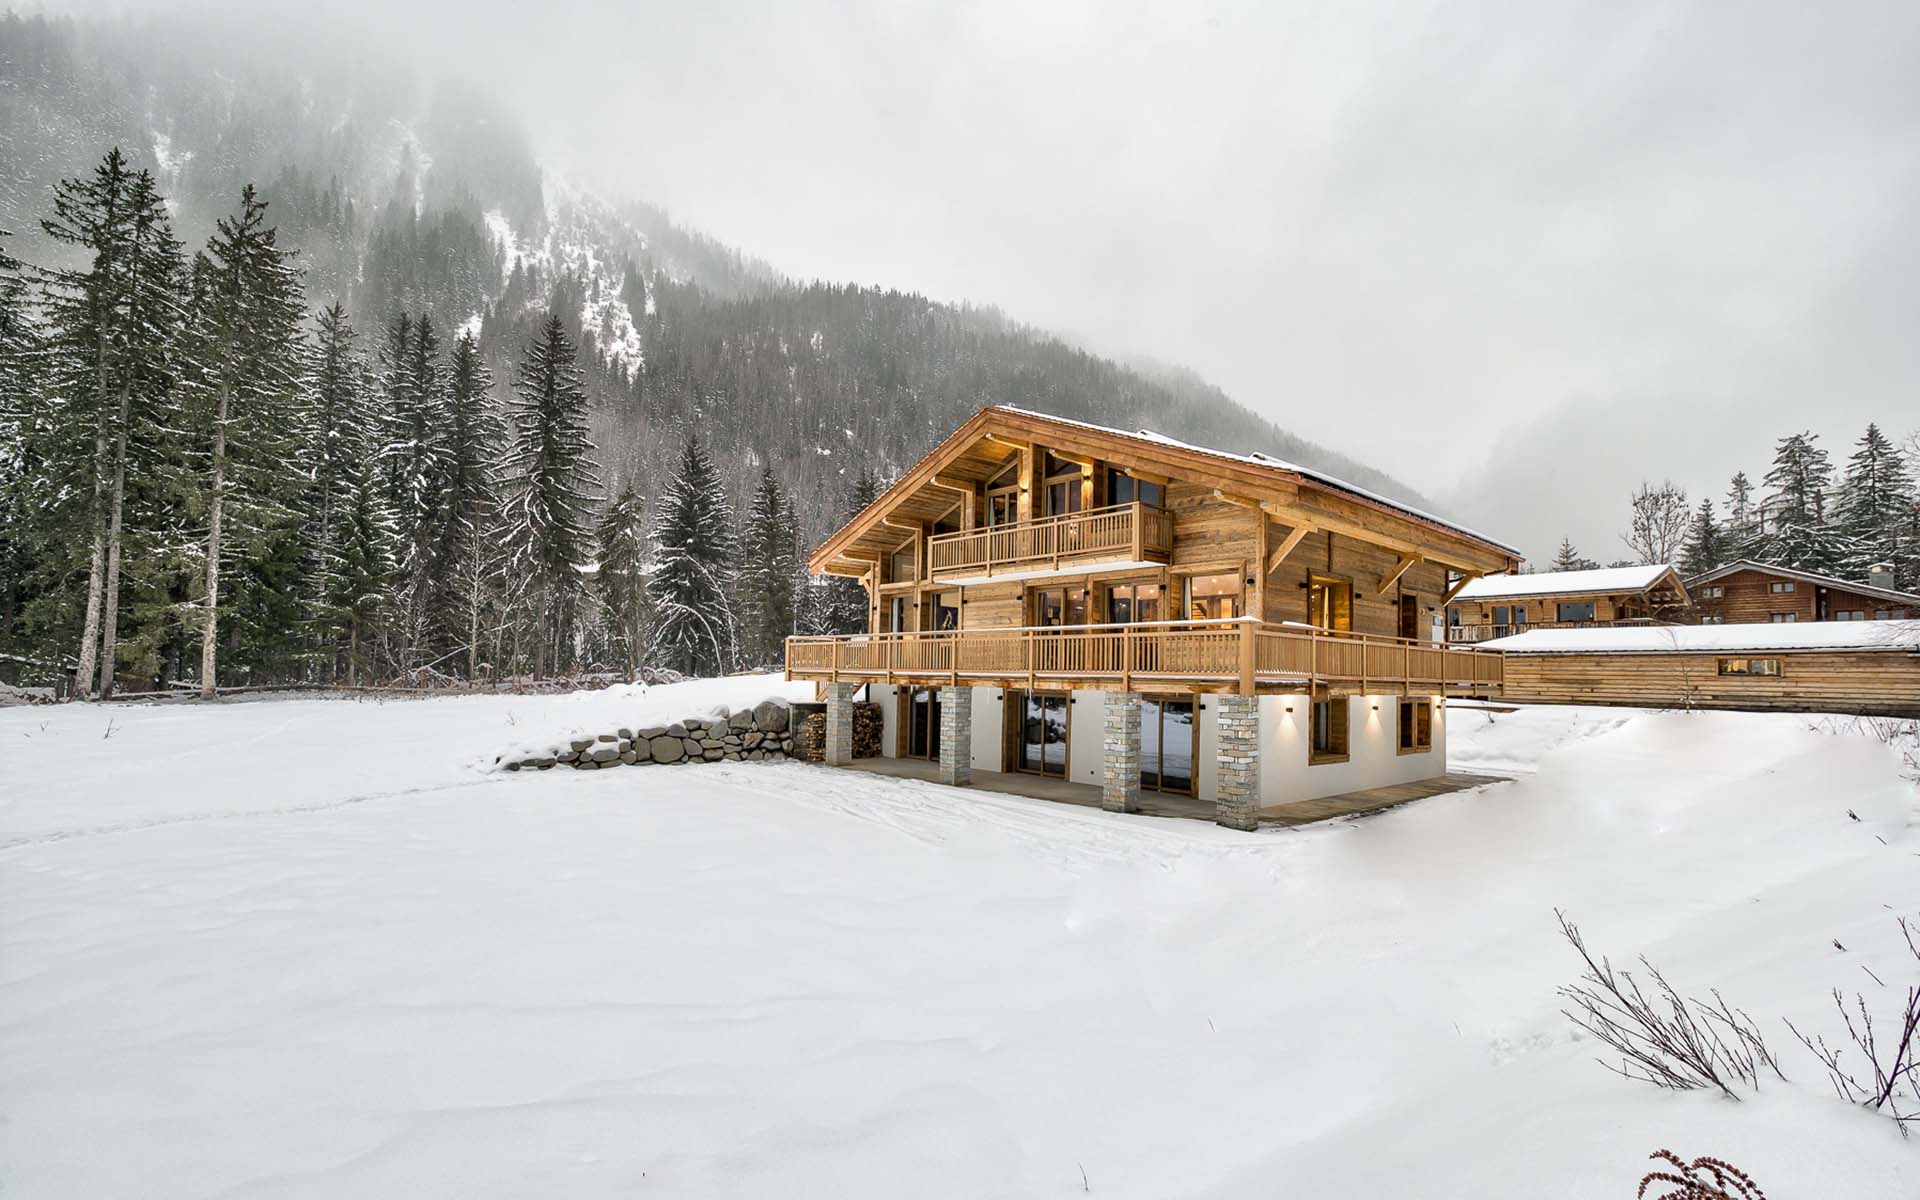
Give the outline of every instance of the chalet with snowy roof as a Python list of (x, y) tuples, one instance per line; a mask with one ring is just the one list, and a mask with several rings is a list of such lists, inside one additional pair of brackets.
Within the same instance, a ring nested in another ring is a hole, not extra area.
[(1504, 652), (1504, 697), (1525, 702), (1629, 705), (1638, 707), (1813, 711), (1920, 718), (1920, 620), (1881, 621), (1824, 621), (1532, 630), (1482, 645)]
[(880, 759), (922, 763), (929, 777), (962, 784), (981, 776), (1051, 794), (1071, 784), (1108, 809), (1131, 812), (1174, 797), (1232, 827), (1253, 828), (1274, 805), (1445, 776), (1445, 697), (1499, 694), (1501, 656), (1446, 644), (1443, 612), (1458, 580), (1516, 568), (1518, 551), (1481, 533), (1305, 467), (1266, 456), (1207, 449), (1147, 431), (1124, 431), (997, 405), (978, 412), (812, 553), (812, 572), (860, 579), (870, 600), (867, 633), (788, 640), (787, 676), (820, 681), (827, 704), (826, 760), (852, 766), (854, 704), (872, 701), (883, 715)]
[(1581, 628), (1678, 623), (1689, 619), (1691, 604), (1687, 589), (1671, 565), (1660, 564), (1555, 572), (1494, 575), (1473, 579), (1458, 590), (1447, 609), (1447, 639), (1456, 643), (1476, 643), (1509, 636), (1532, 629)]
[(1687, 581), (1698, 611), (1698, 620), (1704, 624), (1799, 623), (1821, 621), (1901, 620), (1920, 617), (1920, 594), (1895, 590), (1892, 566), (1871, 567), (1867, 584), (1797, 569), (1744, 559), (1729, 563)]

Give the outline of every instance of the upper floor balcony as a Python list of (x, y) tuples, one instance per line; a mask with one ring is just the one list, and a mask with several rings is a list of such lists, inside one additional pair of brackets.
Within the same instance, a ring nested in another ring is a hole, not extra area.
[(1102, 566), (1144, 566), (1168, 562), (1173, 546), (1172, 517), (1165, 509), (1140, 503), (1130, 503), (934, 536), (927, 541), (929, 575), (934, 581), (960, 584), (1043, 575), (1054, 571)]

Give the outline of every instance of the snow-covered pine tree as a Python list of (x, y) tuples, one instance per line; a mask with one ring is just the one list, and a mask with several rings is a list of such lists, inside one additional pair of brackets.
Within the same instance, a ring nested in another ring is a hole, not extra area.
[(8, 252), (6, 240), (11, 234), (0, 229), (0, 653), (18, 653), (22, 609), (28, 597), (28, 574), (35, 560), (30, 550), (28, 478), (28, 400), (36, 391), (30, 373), (40, 358), (34, 351), (36, 329), (28, 316), (27, 286), (22, 263)]
[(440, 535), (451, 519), (446, 507), (450, 468), (448, 403), (440, 371), (438, 340), (429, 317), (423, 313), (409, 325), (404, 315), (396, 319), (388, 366), (389, 428), (383, 453), (390, 492), (388, 500), (399, 534), (398, 610), (403, 616), (401, 647), (403, 667), (418, 666), (432, 656), (429, 613), (436, 593), (445, 593), (445, 582), (437, 575), (447, 564), (439, 557)]
[(1722, 557), (1726, 561), (1749, 557), (1758, 551), (1757, 515), (1754, 508), (1752, 485), (1743, 471), (1737, 471), (1731, 478), (1726, 503), (1726, 514), (1722, 529)]
[[(816, 585), (818, 622), (802, 627), (813, 634), (846, 634), (867, 632), (869, 623), (869, 595), (860, 580), (841, 576), (834, 576)], [(864, 465), (851, 490), (843, 520), (850, 519), (876, 500), (881, 490), (880, 480)]]
[(347, 684), (354, 685), (377, 676), (382, 657), (380, 651), (386, 618), (391, 610), (392, 581), (396, 571), (394, 548), (398, 535), (386, 506), (386, 487), (371, 454), (362, 454), (343, 463), (339, 481), (342, 501), (336, 563), (328, 578), (327, 611), (341, 638), (340, 652)]
[(648, 539), (643, 500), (630, 484), (624, 484), (603, 515), (598, 527), (599, 569), (596, 579), (598, 596), (606, 614), (608, 652), (630, 676), (639, 669), (645, 651), (649, 612), (647, 571)]
[(1911, 525), (1916, 491), (1901, 452), (1883, 435), (1876, 424), (1870, 422), (1850, 458), (1835, 506), (1840, 527), (1850, 544), (1838, 574), (1864, 583), (1873, 564), (1892, 563), (1897, 579), (1910, 577), (1915, 567), (1914, 558), (1920, 551), (1913, 541)]
[(1817, 445), (1818, 435), (1806, 431), (1783, 438), (1777, 445), (1773, 465), (1764, 480), (1769, 489), (1769, 526), (1761, 542), (1762, 553), (1771, 563), (1830, 574), (1841, 569), (1850, 549), (1850, 542), (1830, 517), (1831, 467), (1826, 451)]
[(47, 375), (37, 454), (47, 478), (26, 485), (43, 499), (43, 537), (36, 543), (58, 563), (66, 547), (87, 548), (87, 592), (76, 657), (75, 686), (79, 695), (110, 687), (116, 661), (121, 562), (130, 452), (165, 424), (172, 356), (181, 321), (182, 256), (150, 173), (132, 171), (117, 147), (87, 176), (62, 181), (55, 190), (53, 215), (40, 223), (53, 242), (72, 248), (80, 260), (75, 266), (43, 272), (42, 307), (47, 319)]
[(1714, 569), (1725, 561), (1721, 528), (1716, 519), (1713, 500), (1704, 497), (1695, 512), (1680, 557), (1681, 572), (1689, 578)]
[[(267, 205), (249, 184), (243, 188), (237, 213), (220, 219), (205, 251), (195, 260), (188, 376), (204, 441), (206, 537), (200, 684), (203, 696), (213, 697), (217, 686), (222, 569), (229, 555), (242, 570), (237, 581), (264, 589), (271, 609), (283, 613), (287, 605), (274, 602), (297, 592), (298, 497), (304, 485), (294, 449), (302, 421), (299, 409), (307, 363), (300, 325), (304, 309), (291, 251), (278, 245), (277, 231), (267, 223)], [(247, 577), (268, 561), (290, 568)]]
[(736, 584), (743, 656), (749, 666), (773, 666), (781, 663), (785, 638), (794, 631), (794, 586), (797, 551), (794, 514), (770, 467), (765, 467), (750, 506), (742, 547), (741, 566)]
[(689, 434), (678, 470), (659, 502), (653, 532), (655, 555), (649, 590), (654, 610), (649, 656), (653, 662), (689, 675), (714, 675), (731, 669), (740, 640), (732, 604), (735, 549), (732, 512), (718, 472), (696, 435)]
[(334, 598), (343, 592), (343, 539), (349, 508), (357, 501), (354, 492), (370, 454), (378, 448), (368, 431), (380, 428), (366, 364), (356, 351), (356, 335), (345, 307), (336, 301), (317, 315), (308, 429), (302, 458), (310, 475), (303, 504), (304, 538), (302, 595), (314, 628), (314, 655), (320, 682), (332, 682), (338, 673), (348, 633), (349, 612), (335, 607)]
[(519, 366), (514, 401), (509, 413), (510, 443), (503, 473), (503, 587), (521, 639), (530, 643), (533, 675), (543, 677), (549, 668), (564, 669), (582, 587), (580, 569), (589, 555), (590, 524), (602, 490), (589, 438), (585, 396), (575, 350), (560, 318), (551, 313), (529, 344)]
[(447, 376), (443, 490), (440, 500), (439, 536), (433, 563), (437, 597), (430, 610), (435, 656), (460, 653), (468, 679), (478, 675), (482, 617), (490, 604), (500, 505), (498, 466), (506, 441), (504, 425), (493, 391), (493, 381), (472, 331), (466, 331), (455, 342)]

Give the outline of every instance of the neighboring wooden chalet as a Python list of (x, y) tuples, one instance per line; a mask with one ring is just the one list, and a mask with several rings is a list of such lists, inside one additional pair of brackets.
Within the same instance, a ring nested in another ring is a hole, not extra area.
[(1688, 582), (1701, 624), (1799, 623), (1825, 621), (1903, 620), (1920, 617), (1920, 595), (1893, 589), (1890, 569), (1868, 585), (1801, 570), (1742, 559), (1701, 574)]
[(810, 569), (860, 579), (870, 598), (868, 634), (788, 640), (787, 675), (828, 685), (828, 761), (849, 760), (852, 693), (863, 686), (888, 716), (884, 752), (938, 760), (942, 778), (964, 783), (973, 771), (1025, 772), (1099, 785), (1108, 808), (1134, 809), (1142, 786), (1212, 800), (1223, 823), (1250, 828), (1261, 806), (1444, 774), (1444, 696), (1498, 694), (1500, 656), (1445, 645), (1442, 614), (1457, 579), (1516, 568), (1518, 552), (1480, 534), (1283, 460), (1199, 448), (1147, 432), (1125, 432), (1006, 407), (987, 407), (965, 423), (813, 553)]
[(1509, 700), (1670, 708), (1817, 711), (1909, 717), (1920, 716), (1920, 620), (1547, 630), (1534, 630), (1487, 644), (1505, 651), (1503, 695)]
[(1585, 628), (1632, 624), (1678, 623), (1687, 619), (1691, 608), (1688, 590), (1672, 566), (1663, 564), (1558, 572), (1492, 575), (1472, 580), (1460, 589), (1447, 611), (1447, 639), (1455, 643), (1475, 643), (1541, 628)]

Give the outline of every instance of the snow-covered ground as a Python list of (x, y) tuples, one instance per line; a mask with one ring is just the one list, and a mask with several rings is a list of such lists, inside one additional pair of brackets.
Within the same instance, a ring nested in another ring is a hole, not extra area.
[[(1181, 1196), (1629, 1197), (1654, 1148), (1733, 1159), (1777, 1197), (1920, 1195), (1920, 1144), (1838, 1101), (1777, 1018), (1832, 1028), (1829, 986), (1862, 987), (1885, 1000), (1916, 975), (1893, 918), (1920, 913), (1914, 793), (1894, 752), (1874, 738), (1795, 716), (1544, 708), (1454, 716), (1454, 765), (1519, 772), (1517, 780), (1349, 822), (1248, 834), (787, 763), (507, 775), (484, 769), (503, 744), (642, 712), (667, 716), (782, 689), (774, 680), (733, 680), (579, 697), (483, 697), (405, 702), (266, 700), (219, 706), (10, 708), (0, 718), (0, 1193), (22, 1197)], [(1645, 952), (1688, 991), (1717, 987), (1763, 1021), (1793, 1081), (1736, 1104), (1701, 1093), (1666, 1094), (1610, 1076), (1569, 1032), (1553, 990), (1577, 972), (1553, 925), (1558, 904), (1616, 961)]]

